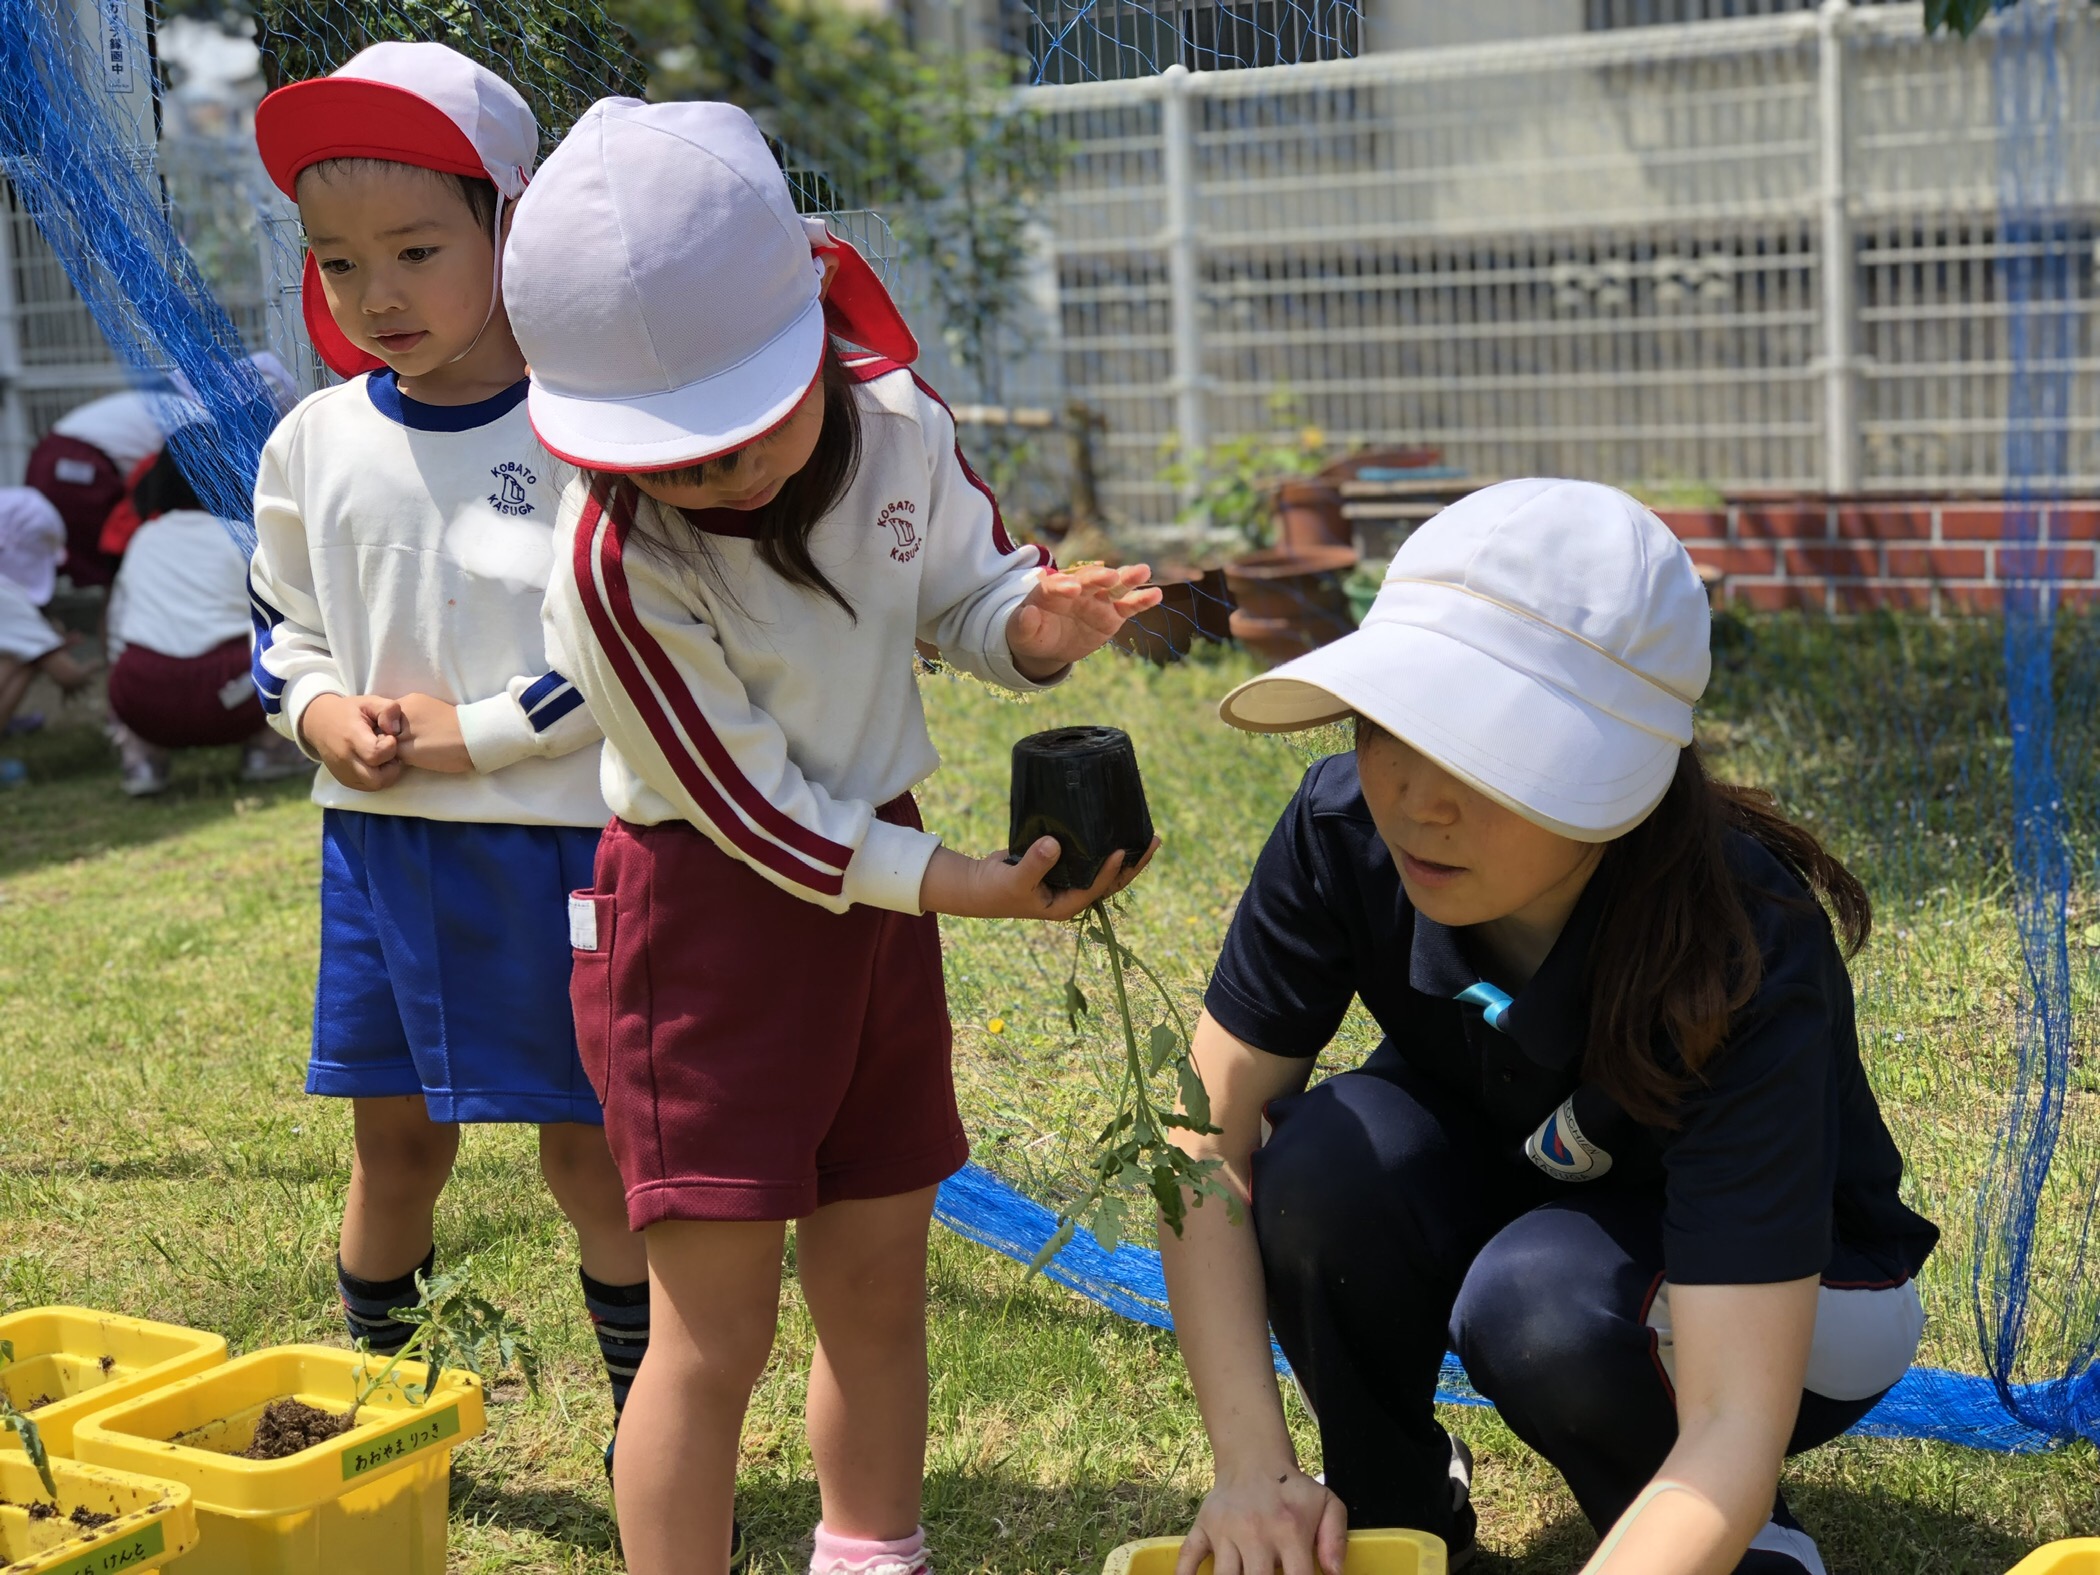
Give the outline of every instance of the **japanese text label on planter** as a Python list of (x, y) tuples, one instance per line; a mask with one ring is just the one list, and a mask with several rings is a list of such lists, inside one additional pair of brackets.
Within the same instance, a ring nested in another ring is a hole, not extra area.
[(434, 1416), (419, 1420), (376, 1439), (371, 1439), (345, 1452), (342, 1461), (342, 1475), (346, 1481), (399, 1461), (413, 1453), (460, 1434), (460, 1422), (457, 1410), (445, 1410)]

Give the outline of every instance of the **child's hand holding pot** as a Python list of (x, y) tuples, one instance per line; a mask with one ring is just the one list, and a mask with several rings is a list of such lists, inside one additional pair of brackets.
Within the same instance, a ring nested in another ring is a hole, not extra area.
[(1084, 890), (1052, 890), (1044, 881), (1060, 859), (1060, 845), (1053, 836), (1038, 838), (1016, 863), (1008, 863), (1005, 853), (975, 859), (944, 847), (936, 849), (921, 881), (920, 904), (925, 911), (964, 917), (995, 918), (1027, 918), (1057, 921), (1073, 918), (1104, 898), (1120, 893), (1142, 873), (1161, 844), (1157, 837), (1134, 863), (1119, 851), (1109, 855), (1092, 885)]
[(1046, 570), (1007, 623), (1008, 646), (1021, 673), (1038, 683), (1049, 679), (1110, 641), (1128, 618), (1158, 605), (1163, 593), (1156, 587), (1148, 587), (1149, 566), (1139, 564), (1118, 569), (1089, 564), (1072, 570)]

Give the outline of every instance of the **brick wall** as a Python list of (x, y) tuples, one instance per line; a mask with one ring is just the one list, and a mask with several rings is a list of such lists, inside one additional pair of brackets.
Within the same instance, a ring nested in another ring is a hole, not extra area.
[(2024, 512), (1999, 502), (1790, 498), (1733, 500), (1719, 508), (1658, 510), (1703, 570), (1720, 575), (1719, 599), (1757, 610), (1803, 609), (1843, 612), (1885, 607), (1951, 614), (2000, 611), (2005, 582), (2047, 574), (2061, 581), (2064, 601), (2080, 605), (2100, 601), (2095, 547), (2100, 545), (2100, 502), (2050, 503)]

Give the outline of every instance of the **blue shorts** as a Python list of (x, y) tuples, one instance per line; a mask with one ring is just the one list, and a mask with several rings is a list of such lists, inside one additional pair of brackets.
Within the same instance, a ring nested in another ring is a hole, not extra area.
[(330, 809), (324, 813), (320, 961), (307, 1092), (335, 1097), (423, 1096), (435, 1122), (603, 1123), (602, 1110), (578, 1059), (569, 994), (568, 893), (592, 886), (597, 829), (449, 822)]

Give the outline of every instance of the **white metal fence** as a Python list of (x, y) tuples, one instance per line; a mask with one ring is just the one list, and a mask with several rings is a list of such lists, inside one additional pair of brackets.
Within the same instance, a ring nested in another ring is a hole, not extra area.
[[(1927, 40), (1918, 6), (1839, 4), (1818, 11), (1311, 64), (1031, 90), (1074, 150), (1050, 215), (1058, 290), (1055, 350), (1067, 393), (1107, 415), (1109, 502), (1131, 523), (1164, 523), (1176, 513), (1175, 490), (1159, 478), (1162, 451), (1275, 428), (1278, 395), (1333, 444), (1424, 443), (1479, 476), (1553, 473), (1743, 489), (1988, 491), (2003, 484), (2008, 345), (1998, 210), (2001, 153), (1989, 38)], [(2064, 486), (2100, 488), (2100, 368), (2091, 311), (2100, 183), (2100, 27), (2086, 4), (2063, 4), (2062, 148), (2068, 191), (2040, 244), (2072, 251), (2077, 301)]]

